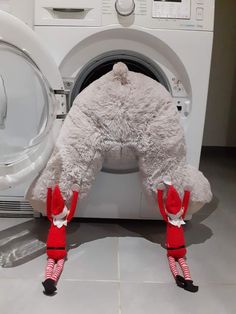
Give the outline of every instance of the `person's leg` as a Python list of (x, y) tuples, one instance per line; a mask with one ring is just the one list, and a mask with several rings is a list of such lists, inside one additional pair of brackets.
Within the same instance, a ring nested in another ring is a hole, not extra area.
[(48, 258), (46, 267), (45, 272), (45, 279), (51, 278), (52, 276), (55, 263), (55, 260), (50, 258)]
[(178, 262), (182, 270), (185, 280), (192, 280), (190, 273), (190, 271), (185, 259), (184, 258), (180, 258), (179, 257)]
[(175, 279), (177, 275), (179, 275), (178, 269), (177, 269), (176, 265), (175, 258), (171, 256), (168, 256), (168, 260), (170, 269)]
[(198, 286), (195, 286), (192, 281), (190, 273), (189, 268), (184, 258), (180, 258), (179, 257), (178, 262), (183, 272), (185, 282), (183, 288), (188, 291), (193, 292), (197, 292), (198, 290)]
[(55, 266), (54, 271), (52, 277), (52, 279), (56, 282), (57, 282), (62, 272), (65, 260), (66, 259), (61, 259), (59, 260), (58, 260)]
[(64, 197), (66, 201), (69, 201), (71, 197), (71, 186), (74, 184), (78, 184), (80, 188), (80, 200), (87, 196), (96, 176), (102, 168), (104, 143), (103, 136), (100, 134), (103, 132), (88, 114), (86, 114), (79, 110), (79, 106), (74, 104), (71, 109), (70, 114), (65, 121), (56, 145), (54, 150), (45, 168), (37, 179), (32, 184), (27, 194), (27, 199), (32, 203), (36, 200), (44, 200), (46, 197), (45, 192), (47, 189), (46, 183), (50, 180), (59, 185)]
[(172, 273), (175, 279), (176, 283), (179, 287), (183, 287), (184, 282), (184, 278), (181, 276), (179, 274), (176, 264), (175, 258), (171, 256), (168, 256), (169, 266)]
[(42, 282), (42, 284), (45, 290), (44, 293), (47, 295), (51, 295), (57, 290), (55, 286), (55, 282), (53, 278), (52, 279), (55, 264), (55, 260), (51, 258), (48, 258), (46, 267), (45, 272), (45, 278), (46, 278), (44, 282)]

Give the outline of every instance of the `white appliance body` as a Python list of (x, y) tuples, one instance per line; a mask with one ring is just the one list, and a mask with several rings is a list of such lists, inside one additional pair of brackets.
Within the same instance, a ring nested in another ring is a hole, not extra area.
[[(60, 1), (54, 0), (36, 0), (35, 5), (35, 16), (34, 29), (40, 40), (46, 46), (56, 62), (69, 95), (68, 100), (69, 107), (79, 89), (91, 73), (110, 60), (115, 61), (116, 55), (125, 60), (138, 63), (145, 68), (153, 68), (158, 80), (163, 83), (172, 95), (181, 117), (181, 122), (185, 131), (187, 146), (187, 158), (189, 163), (198, 167), (200, 157), (208, 90), (213, 36), (214, 12), (214, 0), (181, 0), (177, 2), (148, 0), (136, 0), (134, 12), (127, 16), (122, 16), (117, 12), (114, 0), (85, 1), (81, 0)], [(128, 173), (102, 172), (98, 176), (88, 199), (80, 203), (76, 215), (82, 217), (126, 218), (143, 219), (156, 219), (160, 217), (155, 204), (147, 204), (141, 186), (138, 172)], [(1, 192), (0, 199), (7, 201), (14, 198), (23, 198), (25, 190), (32, 180), (27, 180), (21, 185)]]

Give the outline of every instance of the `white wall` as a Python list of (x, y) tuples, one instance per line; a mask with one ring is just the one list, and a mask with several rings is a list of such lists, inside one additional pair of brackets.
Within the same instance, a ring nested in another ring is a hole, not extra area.
[(214, 43), (213, 48), (212, 65), (209, 90), (207, 111), (203, 142), (203, 146), (236, 146), (236, 0), (216, 0), (215, 29)]

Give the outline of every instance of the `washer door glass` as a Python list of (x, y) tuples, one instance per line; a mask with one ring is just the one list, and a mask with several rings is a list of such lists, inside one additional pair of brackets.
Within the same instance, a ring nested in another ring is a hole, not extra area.
[(27, 54), (14, 46), (4, 42), (0, 42), (0, 165), (9, 165), (20, 161), (30, 154), (31, 151), (34, 152), (51, 129), (56, 113), (55, 103), (54, 95), (47, 82), (37, 67)]

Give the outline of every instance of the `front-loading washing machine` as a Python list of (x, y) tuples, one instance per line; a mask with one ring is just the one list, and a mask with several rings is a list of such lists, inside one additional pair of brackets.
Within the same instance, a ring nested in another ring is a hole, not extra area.
[[(1, 46), (0, 59), (4, 66), (2, 72), (2, 92), (7, 100), (7, 114), (5, 118), (5, 129), (0, 130), (2, 156), (0, 160), (0, 210), (21, 207), (22, 211), (27, 209), (27, 202), (23, 201), (23, 196), (30, 183), (47, 161), (64, 118), (77, 95), (92, 82), (112, 69), (114, 63), (121, 61), (127, 64), (129, 69), (149, 76), (163, 84), (171, 94), (179, 112), (186, 137), (188, 162), (198, 168), (200, 156), (207, 98), (213, 36), (214, 10), (214, 0), (187, 0), (169, 1), (147, 0), (117, 0), (79, 1), (36, 0), (35, 5), (34, 30), (36, 34), (18, 21), (3, 13), (0, 18), (7, 25), (0, 29)], [(102, 171), (98, 176), (87, 200), (80, 202), (76, 216), (85, 217), (154, 219), (160, 218), (155, 204), (147, 204), (141, 188), (136, 160), (129, 164), (115, 165), (109, 160), (105, 160)], [(48, 49), (55, 62), (48, 57), (45, 49)], [(24, 132), (19, 131), (22, 125), (26, 128)]]

